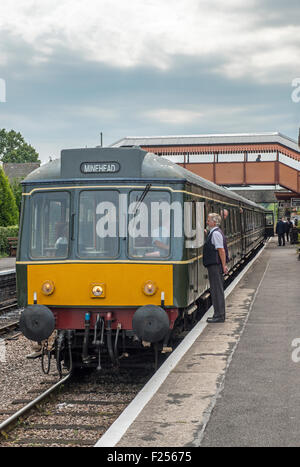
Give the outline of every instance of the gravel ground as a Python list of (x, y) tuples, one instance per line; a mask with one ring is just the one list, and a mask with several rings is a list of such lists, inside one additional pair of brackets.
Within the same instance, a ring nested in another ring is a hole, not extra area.
[(0, 422), (8, 418), (7, 412), (17, 410), (18, 406), (11, 403), (17, 399), (27, 399), (33, 396), (28, 394), (28, 390), (36, 389), (42, 392), (48, 387), (46, 381), (49, 381), (49, 387), (54, 380), (58, 380), (57, 372), (54, 366), (52, 372), (47, 376), (42, 373), (41, 368), (40, 359), (30, 360), (25, 358), (27, 354), (32, 353), (31, 342), (19, 333), (15, 338), (14, 334), (10, 334), (9, 338), (0, 339)]
[[(132, 370), (123, 369), (118, 372), (111, 371), (101, 373), (81, 374), (79, 378), (64, 387), (45, 401), (15, 428), (4, 437), (0, 438), (0, 447), (21, 446), (93, 446), (101, 436), (118, 417), (139, 391), (151, 375), (143, 370), (137, 373)], [(32, 400), (44, 391), (59, 379), (52, 359), (50, 375), (43, 375), (41, 368), (40, 359), (30, 360), (26, 359), (26, 355), (32, 352), (31, 342), (20, 334), (12, 333), (7, 339), (0, 341), (0, 423), (27, 403), (19, 400)], [(5, 351), (3, 356), (3, 346)]]
[(1, 308), (0, 310), (0, 327), (2, 327), (8, 325), (13, 322), (18, 321), (19, 321), (21, 313), (21, 310), (19, 309), (14, 309), (11, 311), (5, 312), (5, 311), (1, 313)]

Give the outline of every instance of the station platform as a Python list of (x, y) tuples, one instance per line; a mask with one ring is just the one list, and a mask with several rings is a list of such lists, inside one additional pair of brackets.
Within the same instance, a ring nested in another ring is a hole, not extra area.
[(15, 257), (3, 257), (5, 258), (0, 258), (0, 271), (10, 270), (15, 269), (16, 259)]
[(225, 323), (207, 324), (204, 330), (128, 429), (116, 446), (129, 447), (272, 446), (300, 446), (300, 291), (299, 282), (300, 264), (295, 246), (288, 244), (284, 247), (277, 247), (277, 238), (273, 238), (226, 300), (227, 319)]

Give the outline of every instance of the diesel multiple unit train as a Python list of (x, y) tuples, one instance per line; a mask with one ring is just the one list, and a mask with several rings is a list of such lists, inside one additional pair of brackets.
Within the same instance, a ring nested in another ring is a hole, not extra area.
[(125, 354), (131, 348), (151, 347), (168, 352), (173, 333), (195, 317), (203, 296), (208, 294), (209, 288), (207, 272), (202, 263), (202, 256), (207, 214), (211, 212), (221, 213), (222, 228), (226, 236), (230, 258), (228, 267), (231, 271), (265, 240), (267, 224), (272, 234), (272, 219), (264, 208), (208, 181), (161, 157), (135, 147), (130, 148), (99, 148), (63, 150), (60, 159), (45, 164), (30, 174), (23, 182), (23, 196), (16, 268), (19, 306), (24, 307), (20, 322), (22, 333), (33, 341), (44, 342), (51, 336), (53, 343), (52, 349), (59, 366), (62, 361), (68, 369), (73, 365), (101, 366), (101, 357), (105, 354), (113, 364), (117, 364), (121, 353)]

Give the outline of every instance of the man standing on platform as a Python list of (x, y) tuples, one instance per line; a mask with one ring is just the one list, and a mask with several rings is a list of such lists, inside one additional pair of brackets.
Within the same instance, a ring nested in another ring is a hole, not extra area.
[(291, 230), (293, 226), (293, 224), (290, 219), (291, 218), (287, 218), (286, 224), (285, 225), (286, 241), (290, 241), (291, 243)]
[(214, 307), (214, 314), (212, 318), (208, 318), (206, 321), (210, 323), (225, 322), (225, 307), (224, 284), (223, 274), (227, 274), (228, 270), (226, 263), (228, 260), (228, 250), (225, 236), (219, 226), (221, 222), (221, 216), (216, 213), (208, 213), (207, 224), (209, 231), (203, 249), (203, 263), (206, 268), (207, 266), (210, 285), (210, 289), (213, 307)]
[(284, 217), (283, 217), (277, 222), (276, 229), (276, 233), (278, 236), (278, 246), (282, 246), (281, 245), (283, 241), (283, 246), (285, 246), (285, 226)]

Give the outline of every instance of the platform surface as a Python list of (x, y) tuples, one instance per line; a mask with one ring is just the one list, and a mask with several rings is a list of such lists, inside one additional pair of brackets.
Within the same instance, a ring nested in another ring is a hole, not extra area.
[(15, 269), (16, 258), (14, 257), (6, 257), (4, 258), (0, 258), (0, 271), (7, 270)]
[(195, 342), (120, 440), (117, 446), (157, 447), (186, 446), (300, 446), (300, 263), (297, 259), (295, 246), (278, 247), (274, 238), (226, 300), (227, 319), (225, 323), (209, 324)]

